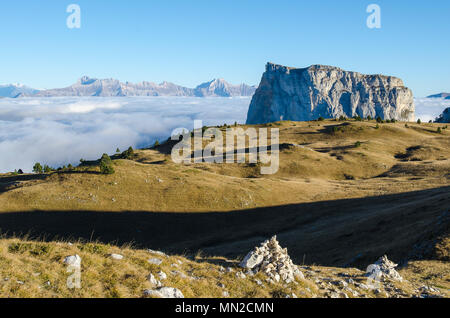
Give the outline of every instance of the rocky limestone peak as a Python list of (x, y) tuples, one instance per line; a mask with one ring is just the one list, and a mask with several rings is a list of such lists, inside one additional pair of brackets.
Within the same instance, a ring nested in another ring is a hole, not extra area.
[(322, 65), (314, 65), (304, 68), (294, 68), (271, 63), (268, 63), (258, 88), (252, 98), (247, 117), (247, 124), (261, 124), (283, 120), (304, 121), (315, 120), (320, 117), (329, 118), (337, 118), (341, 116), (350, 117), (359, 116), (363, 118), (370, 116), (374, 118), (379, 117), (383, 119), (393, 119), (405, 121), (413, 121), (415, 109), (412, 92), (404, 86), (403, 81), (396, 77), (381, 75), (366, 75), (350, 71), (346, 71), (338, 67)]
[(89, 76), (83, 76), (79, 79), (78, 83), (82, 85), (89, 85), (98, 80), (94, 78), (90, 78)]
[(269, 240), (264, 241), (261, 245), (250, 252), (247, 255), (240, 264), (241, 267), (251, 270), (255, 273), (261, 272), (265, 273), (268, 277), (277, 281), (281, 280), (288, 283), (294, 281), (295, 277), (304, 278), (303, 274), (293, 262), (289, 256), (286, 248), (282, 248), (277, 240), (277, 236), (274, 236)]

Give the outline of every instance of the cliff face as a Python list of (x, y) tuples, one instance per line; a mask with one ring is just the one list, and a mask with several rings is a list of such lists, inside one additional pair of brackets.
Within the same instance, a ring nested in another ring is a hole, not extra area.
[(299, 69), (268, 63), (260, 84), (254, 95), (248, 111), (247, 124), (258, 124), (284, 120), (305, 121), (314, 120), (321, 116), (325, 118), (335, 118), (341, 116), (352, 117), (358, 115), (364, 118), (368, 116), (375, 118), (379, 116), (383, 119), (393, 119), (405, 121), (413, 121), (415, 108), (412, 91), (405, 87), (401, 79), (394, 77), (379, 75), (364, 75), (359, 73), (345, 71), (337, 67), (318, 65), (314, 65), (307, 68)]

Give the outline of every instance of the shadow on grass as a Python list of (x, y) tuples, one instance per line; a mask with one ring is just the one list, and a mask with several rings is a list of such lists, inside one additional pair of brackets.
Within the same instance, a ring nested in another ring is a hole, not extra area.
[(414, 257), (415, 247), (417, 243), (431, 242), (439, 235), (449, 232), (450, 216), (450, 186), (434, 189), (374, 197), (287, 205), (230, 212), (210, 213), (193, 213), (145, 212), (51, 211), (9, 212), (0, 214), (0, 231), (8, 237), (13, 237), (28, 233), (32, 239), (45, 237), (46, 241), (62, 239), (66, 240), (79, 239), (121, 244), (133, 242), (136, 247), (158, 249), (169, 253), (184, 254), (194, 254), (200, 250), (206, 256), (219, 256), (233, 259), (243, 256), (255, 246), (273, 235), (277, 235), (282, 245), (288, 248), (288, 252), (297, 264), (317, 264), (331, 266), (342, 266), (349, 265), (363, 268), (386, 253), (395, 261), (399, 262), (408, 257)]

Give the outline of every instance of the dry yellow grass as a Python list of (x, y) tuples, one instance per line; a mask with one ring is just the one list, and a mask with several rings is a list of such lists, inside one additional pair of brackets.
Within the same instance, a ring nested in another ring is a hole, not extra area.
[[(148, 276), (151, 272), (156, 277), (160, 270), (167, 274), (167, 279), (163, 281), (164, 285), (180, 289), (185, 297), (206, 298), (224, 298), (224, 290), (233, 298), (264, 298), (283, 297), (295, 295), (302, 298), (321, 297), (329, 297), (329, 289), (334, 290), (351, 298), (358, 297), (379, 298), (388, 297), (383, 288), (379, 292), (360, 288), (359, 284), (366, 284), (367, 279), (363, 271), (353, 268), (343, 268), (312, 266), (305, 266), (301, 268), (306, 277), (291, 284), (268, 282), (263, 274), (241, 278), (236, 278), (236, 271), (243, 271), (236, 266), (236, 261), (219, 258), (205, 258), (198, 256), (194, 259), (189, 259), (184, 256), (164, 256), (126, 246), (121, 247), (93, 242), (52, 242), (30, 241), (26, 239), (0, 239), (0, 297), (25, 298), (116, 298), (120, 297), (137, 298), (144, 297), (143, 290), (154, 288), (149, 281)], [(409, 281), (392, 283), (398, 289), (395, 293), (387, 288), (391, 296), (402, 297), (409, 297), (417, 294), (417, 287), (425, 285), (439, 288), (443, 295), (449, 297), (449, 268), (435, 261), (415, 262), (400, 272)], [(66, 283), (70, 275), (63, 261), (66, 256), (78, 254), (82, 259), (81, 276), (81, 288), (69, 288)], [(348, 288), (340, 289), (337, 283), (346, 277), (354, 279), (354, 283), (349, 283)], [(157, 257), (164, 261), (159, 265), (149, 264), (148, 259)], [(123, 260), (113, 260), (108, 256), (112, 253), (124, 255)], [(232, 266), (232, 272), (223, 271), (223, 266)]]
[[(391, 194), (440, 187), (449, 185), (450, 167), (450, 131), (443, 129), (441, 134), (436, 133), (436, 124), (409, 124), (409, 128), (405, 128), (404, 123), (381, 124), (377, 130), (375, 122), (344, 122), (327, 121), (323, 122), (285, 122), (268, 124), (280, 129), (280, 144), (288, 145), (280, 153), (280, 171), (274, 175), (262, 176), (259, 172), (259, 166), (254, 167), (248, 164), (202, 164), (179, 165), (172, 162), (169, 155), (156, 150), (138, 150), (133, 160), (114, 160), (116, 174), (107, 176), (96, 174), (99, 168), (93, 167), (78, 168), (71, 172), (53, 173), (41, 176), (16, 176), (0, 175), (0, 188), (9, 190), (0, 194), (0, 212), (37, 210), (140, 211), (193, 212), (228, 211), (241, 209), (326, 200), (367, 197), (373, 195)], [(334, 133), (332, 126), (337, 126), (338, 130)], [(354, 146), (359, 141), (361, 146)]]
[[(201, 164), (179, 165), (172, 162), (164, 145), (154, 149), (137, 150), (132, 160), (114, 160), (115, 175), (100, 175), (96, 166), (79, 167), (72, 170), (39, 175), (0, 174), (0, 231), (7, 232), (7, 236), (0, 240), (0, 297), (141, 297), (143, 289), (150, 287), (146, 277), (150, 272), (179, 270), (188, 275), (203, 278), (199, 280), (187, 280), (170, 274), (166, 285), (180, 288), (187, 297), (221, 297), (223, 290), (216, 284), (223, 283), (232, 297), (274, 297), (294, 293), (300, 297), (325, 296), (324, 292), (309, 280), (290, 286), (272, 285), (260, 288), (253, 278), (241, 281), (232, 274), (220, 274), (218, 261), (230, 262), (273, 234), (279, 234), (282, 244), (288, 246), (292, 258), (298, 263), (305, 259), (307, 264), (341, 266), (348, 263), (362, 268), (386, 252), (396, 260), (412, 257), (410, 265), (401, 270), (410, 283), (401, 286), (403, 296), (413, 295), (418, 284), (433, 284), (448, 294), (448, 223), (450, 172), (450, 131), (440, 124), (384, 123), (350, 121), (330, 121), (320, 122), (280, 122), (264, 126), (280, 129), (280, 171), (273, 175), (264, 176), (259, 173), (260, 165), (240, 164)], [(146, 262), (150, 255), (146, 250), (115, 246), (113, 242), (135, 242), (140, 247), (163, 248), (177, 253), (187, 248), (191, 253), (202, 248), (208, 256), (196, 261), (185, 256), (171, 256), (158, 268)], [(83, 289), (70, 291), (65, 285), (67, 274), (62, 258), (78, 253), (83, 259)], [(337, 279), (338, 274), (350, 273), (361, 282), (364, 278), (360, 269), (312, 266), (308, 270)], [(44, 241), (12, 238), (14, 232), (29, 232), (35, 235), (49, 235)], [(98, 243), (67, 243), (68, 238), (100, 239)], [(427, 247), (419, 250), (427, 260), (412, 255), (419, 241)], [(114, 261), (106, 256), (110, 253), (119, 253), (125, 256), (124, 261)], [(359, 290), (362, 296), (379, 297), (384, 295)], [(178, 268), (172, 267), (179, 259), (182, 263)]]

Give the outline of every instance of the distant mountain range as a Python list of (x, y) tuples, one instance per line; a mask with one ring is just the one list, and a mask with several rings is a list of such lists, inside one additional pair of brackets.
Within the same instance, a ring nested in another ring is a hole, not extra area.
[(20, 84), (8, 84), (6, 85), (0, 85), (0, 97), (6, 97), (15, 98), (24, 94), (28, 95), (32, 95), (40, 91)]
[(428, 98), (439, 98), (450, 99), (450, 93), (441, 93), (437, 94), (428, 96)]
[(85, 76), (69, 87), (45, 90), (38, 90), (21, 85), (16, 84), (0, 86), (0, 97), (8, 97), (12, 98), (27, 97), (52, 97), (75, 96), (99, 96), (103, 97), (124, 96), (182, 96), (205, 97), (222, 97), (245, 96), (252, 96), (256, 90), (256, 86), (252, 86), (245, 84), (233, 85), (222, 79), (216, 79), (202, 84), (194, 88), (189, 88), (181, 86), (168, 82), (157, 84), (150, 82), (133, 83), (127, 82), (123, 83), (115, 79), (98, 79)]

